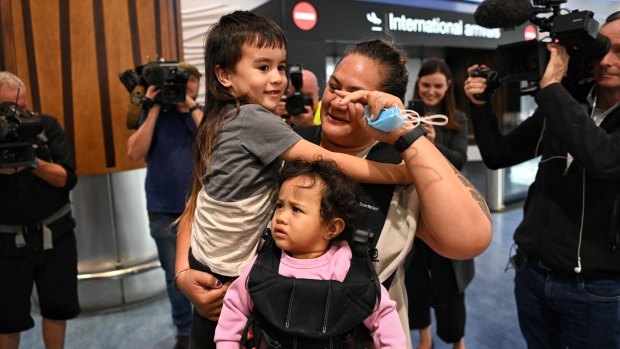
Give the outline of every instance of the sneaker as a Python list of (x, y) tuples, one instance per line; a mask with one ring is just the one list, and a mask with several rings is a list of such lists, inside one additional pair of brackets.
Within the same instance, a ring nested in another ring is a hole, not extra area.
[(189, 335), (178, 335), (176, 338), (176, 342), (173, 348), (174, 349), (188, 349), (189, 347), (189, 339), (190, 339)]

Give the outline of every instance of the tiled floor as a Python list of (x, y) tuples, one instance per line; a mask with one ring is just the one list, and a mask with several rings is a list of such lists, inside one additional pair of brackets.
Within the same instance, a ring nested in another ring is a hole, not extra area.
[[(493, 215), (493, 240), (488, 249), (476, 259), (476, 277), (466, 292), (467, 315), (466, 336), (466, 346), (471, 349), (521, 349), (526, 347), (519, 331), (513, 294), (513, 270), (504, 271), (512, 243), (513, 230), (522, 218), (522, 208), (516, 207)], [(170, 349), (174, 344), (175, 331), (171, 323), (169, 306), (167, 298), (163, 296), (127, 309), (92, 314), (83, 314), (76, 319), (68, 322), (66, 341), (66, 349), (87, 348), (91, 349), (108, 348)], [(44, 348), (40, 334), (40, 316), (35, 314), (36, 327), (22, 334), (21, 348), (35, 349)], [(435, 349), (452, 347), (435, 337)]]

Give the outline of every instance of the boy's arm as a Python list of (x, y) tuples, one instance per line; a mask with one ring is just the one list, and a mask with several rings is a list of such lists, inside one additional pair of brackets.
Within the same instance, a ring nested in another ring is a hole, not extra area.
[(403, 164), (397, 165), (380, 163), (341, 153), (332, 152), (312, 143), (302, 139), (290, 147), (279, 156), (286, 161), (292, 161), (298, 159), (302, 159), (310, 161), (315, 160), (320, 156), (325, 160), (330, 160), (335, 161), (340, 169), (348, 176), (354, 180), (361, 183), (392, 184), (410, 184), (412, 181), (407, 169)]

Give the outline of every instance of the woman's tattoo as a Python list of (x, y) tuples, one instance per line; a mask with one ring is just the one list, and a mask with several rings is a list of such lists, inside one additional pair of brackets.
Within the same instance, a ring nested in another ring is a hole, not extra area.
[(451, 164), (450, 164), (455, 172), (456, 176), (458, 177), (465, 187), (469, 188), (470, 193), (488, 219), (491, 221), (491, 216), (490, 211), (483, 196), (467, 178), (458, 170)]

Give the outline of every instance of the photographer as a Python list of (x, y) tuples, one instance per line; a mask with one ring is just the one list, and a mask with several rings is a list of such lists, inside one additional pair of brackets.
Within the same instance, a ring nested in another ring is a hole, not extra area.
[[(487, 83), (483, 77), (469, 77), (465, 83), (465, 91), (470, 100), (470, 110), (475, 136), (485, 164), (493, 169), (511, 166), (542, 155), (534, 183), (530, 187), (524, 208), (524, 216), (514, 235), (518, 253), (512, 259), (516, 269), (515, 282), (515, 294), (521, 330), (529, 348), (620, 348), (620, 213), (620, 15), (616, 13), (609, 17), (599, 32), (611, 40), (611, 49), (599, 60), (594, 61), (595, 83), (589, 95), (587, 107), (580, 105), (560, 82), (567, 71), (569, 58), (565, 48), (556, 44), (547, 44), (551, 56), (535, 98), (538, 108), (533, 115), (508, 134), (501, 135), (491, 104), (474, 97), (484, 91)], [(468, 68), (470, 75), (478, 66)]]
[(297, 127), (313, 126), (320, 123), (320, 117), (315, 118), (315, 114), (320, 105), (319, 98), (319, 87), (316, 75), (311, 71), (306, 69), (302, 69), (302, 84), (299, 90), (304, 96), (310, 97), (312, 101), (312, 105), (304, 105), (305, 112), (294, 115), (287, 112), (286, 107), (286, 97), (292, 95), (295, 89), (292, 84), (288, 87), (287, 95), (283, 96), (282, 99), (275, 112), (276, 114), (284, 117), (288, 116), (291, 125)]
[[(0, 348), (18, 348), (20, 340), (20, 332), (31, 328), (35, 325), (30, 313), (33, 283), (36, 284), (42, 319), (42, 330), (43, 340), (47, 348), (60, 348), (64, 346), (66, 320), (76, 317), (80, 311), (77, 292), (77, 251), (74, 231), (75, 223), (71, 215), (69, 192), (76, 184), (77, 180), (73, 155), (63, 130), (54, 117), (39, 115), (43, 130), (38, 135), (19, 140), (31, 142), (35, 157), (29, 166), (18, 165), (11, 167), (11, 163), (4, 163), (0, 169), (0, 279), (2, 283), (0, 290)], [(0, 71), (0, 102), (17, 102), (19, 112), (26, 112), (26, 89), (24, 83), (12, 73)], [(2, 136), (0, 146), (6, 139)]]
[(193, 173), (192, 150), (197, 128), (203, 116), (203, 109), (196, 103), (201, 75), (195, 67), (187, 63), (179, 63), (179, 67), (190, 73), (187, 83), (185, 102), (174, 105), (161, 105), (157, 97), (160, 91), (155, 85), (147, 87), (145, 104), (151, 107), (141, 116), (139, 129), (127, 140), (128, 156), (133, 160), (145, 159), (147, 163), (147, 171), (145, 184), (150, 230), (157, 246), (160, 262), (165, 273), (168, 295), (171, 304), (173, 321), (177, 329), (177, 338), (175, 348), (187, 348), (191, 328), (192, 310), (191, 303), (179, 290), (173, 287), (176, 250), (176, 227), (172, 224), (182, 212), (184, 208)]

